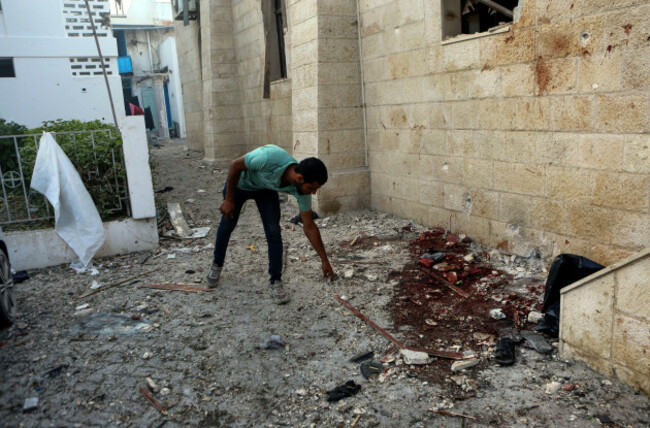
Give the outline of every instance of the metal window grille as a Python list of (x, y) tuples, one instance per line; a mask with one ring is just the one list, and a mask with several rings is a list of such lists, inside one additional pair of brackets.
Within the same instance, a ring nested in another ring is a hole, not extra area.
[[(103, 218), (121, 215), (131, 216), (123, 153), (119, 134), (112, 129), (62, 132), (53, 132), (54, 137), (74, 166), (92, 197), (98, 210)], [(44, 196), (29, 188), (41, 134), (0, 136), (0, 225), (5, 225), (50, 220), (54, 218), (54, 211)]]

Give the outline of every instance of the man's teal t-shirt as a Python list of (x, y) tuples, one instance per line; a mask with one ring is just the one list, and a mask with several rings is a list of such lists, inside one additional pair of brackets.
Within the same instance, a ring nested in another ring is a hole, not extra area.
[(287, 167), (298, 162), (283, 149), (275, 145), (267, 145), (258, 148), (246, 154), (244, 158), (245, 165), (248, 170), (241, 173), (238, 188), (249, 191), (268, 189), (291, 194), (297, 199), (300, 211), (307, 211), (311, 210), (311, 195), (303, 195), (299, 194), (296, 187), (292, 185), (281, 187), (281, 177)]

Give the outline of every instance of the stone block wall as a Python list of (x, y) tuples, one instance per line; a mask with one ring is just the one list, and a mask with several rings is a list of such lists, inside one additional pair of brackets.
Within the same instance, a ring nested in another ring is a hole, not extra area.
[(650, 248), (617, 264), (602, 270), (562, 290), (561, 305), (560, 340), (560, 353), (564, 357), (581, 359), (600, 372), (609, 376), (615, 376), (628, 383), (650, 393), (650, 356), (647, 351), (650, 346), (650, 284)]
[(523, 255), (536, 252), (549, 256), (564, 252), (578, 253), (607, 265), (645, 247), (650, 241), (650, 41), (650, 3), (631, 0), (619, 2), (551, 0), (520, 0), (521, 14), (516, 23), (500, 32), (443, 40), (441, 24), (448, 15), (441, 2), (416, 0), (360, 0), (363, 78), (365, 93), (372, 206), (431, 225), (440, 225), (469, 234), (484, 243)]
[[(265, 41), (262, 12), (260, 1), (254, 0), (240, 0), (232, 2), (232, 9), (234, 44), (234, 51), (237, 63), (237, 73), (240, 79), (240, 97), (242, 106), (244, 138), (240, 143), (245, 152), (266, 144), (275, 144), (284, 148), (290, 152), (292, 136), (291, 123), (291, 76), (271, 83), (271, 99), (263, 99), (263, 93)], [(290, 47), (290, 33), (285, 31), (285, 46)], [(287, 63), (290, 63), (290, 49), (286, 48)]]
[(174, 21), (174, 32), (177, 42), (177, 52), (179, 67), (182, 72), (181, 76), (186, 129), (186, 139), (188, 147), (193, 150), (202, 151), (204, 146), (203, 129), (203, 114), (201, 60), (199, 41), (199, 26), (196, 21), (190, 21), (190, 25), (185, 27), (182, 21)]

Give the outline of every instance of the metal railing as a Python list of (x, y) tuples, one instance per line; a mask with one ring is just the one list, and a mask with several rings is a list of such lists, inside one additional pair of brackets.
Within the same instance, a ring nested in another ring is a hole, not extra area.
[[(71, 161), (92, 197), (99, 212), (104, 217), (122, 213), (130, 215), (126, 175), (120, 136), (112, 129), (100, 129), (100, 130), (52, 132), (55, 139)], [(33, 172), (41, 134), (0, 136), (0, 225), (6, 225), (54, 219), (54, 211), (44, 196), (30, 188), (31, 177)]]

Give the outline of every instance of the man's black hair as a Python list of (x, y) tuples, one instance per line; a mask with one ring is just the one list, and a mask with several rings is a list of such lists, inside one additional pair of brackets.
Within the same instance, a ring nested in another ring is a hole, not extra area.
[(317, 158), (311, 157), (302, 160), (299, 164), (295, 166), (294, 171), (302, 175), (306, 184), (316, 182), (322, 186), (328, 181), (328, 174), (327, 169), (323, 162)]

